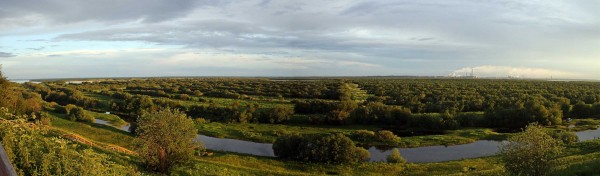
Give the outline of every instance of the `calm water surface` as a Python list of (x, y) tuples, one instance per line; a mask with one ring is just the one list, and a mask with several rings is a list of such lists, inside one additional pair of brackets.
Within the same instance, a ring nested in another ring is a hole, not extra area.
[[(480, 140), (475, 142), (467, 144), (448, 146), (432, 146), (412, 148), (398, 148), (402, 156), (409, 162), (419, 163), (430, 162), (439, 162), (464, 159), (491, 156), (497, 153), (503, 141)], [(217, 138), (201, 135), (196, 138), (204, 143), (205, 147), (210, 150), (234, 152), (239, 153), (250, 154), (260, 156), (274, 157), (274, 153), (272, 148), (272, 144), (266, 143), (259, 143), (234, 139)], [(390, 154), (393, 148), (391, 149), (380, 150), (375, 147), (370, 147), (369, 150), (371, 157), (370, 162), (385, 162), (386, 156)], [(577, 132), (576, 133), (580, 141), (592, 140), (600, 138), (600, 129)], [(107, 125), (111, 125), (107, 122), (96, 118), (96, 123)], [(115, 127), (125, 131), (129, 131), (129, 125), (126, 127)]]
[(130, 128), (132, 126), (128, 123), (125, 125), (120, 127), (111, 125), (109, 122), (101, 119), (95, 119), (95, 122), (93, 123), (100, 124), (110, 126), (112, 126), (119, 129), (124, 131), (131, 132)]

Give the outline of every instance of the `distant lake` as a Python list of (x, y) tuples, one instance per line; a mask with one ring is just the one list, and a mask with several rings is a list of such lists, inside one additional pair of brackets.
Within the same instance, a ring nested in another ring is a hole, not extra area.
[(27, 79), (9, 79), (10, 82), (13, 82), (21, 84), (28, 82), (29, 82), (37, 84), (42, 83), (40, 82), (34, 81), (32, 82), (31, 80)]

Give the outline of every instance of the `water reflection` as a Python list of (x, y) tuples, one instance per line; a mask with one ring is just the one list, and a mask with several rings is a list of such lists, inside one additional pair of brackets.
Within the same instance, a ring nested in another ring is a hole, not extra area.
[(107, 121), (100, 119), (95, 119), (95, 122), (93, 123), (100, 124), (110, 126), (112, 126), (119, 129), (127, 132), (131, 132), (130, 127), (131, 129), (131, 125), (132, 124), (128, 123), (125, 125), (118, 127), (112, 125)]
[(598, 139), (600, 138), (600, 127), (599, 129), (593, 130), (589, 130), (578, 132), (576, 133), (577, 137), (578, 135), (579, 141), (585, 141), (589, 140)]
[[(439, 162), (464, 159), (491, 156), (497, 153), (503, 141), (480, 140), (472, 143), (460, 145), (448, 146), (432, 146), (413, 148), (398, 148), (402, 156), (409, 162), (419, 163), (430, 162)], [(211, 150), (232, 152), (256, 155), (261, 156), (274, 157), (274, 153), (272, 148), (272, 144), (266, 143), (259, 143), (233, 139), (227, 139), (210, 137), (202, 135), (198, 135), (197, 139), (201, 140), (207, 149)], [(378, 149), (375, 147), (371, 147), (368, 149), (371, 154), (370, 162), (380, 162), (385, 161), (386, 157), (390, 154), (393, 148), (385, 149)], [(576, 133), (580, 141), (590, 140), (600, 138), (600, 129), (577, 132)], [(96, 119), (96, 123), (107, 125), (111, 125), (104, 120)], [(116, 127), (122, 130), (129, 132), (129, 124), (124, 127)]]
[(204, 144), (207, 149), (221, 151), (226, 151), (240, 153), (250, 154), (260, 156), (264, 156), (273, 157), (275, 156), (272, 148), (272, 144), (266, 143), (258, 143), (246, 141), (231, 139), (216, 138), (202, 135), (198, 135), (197, 139), (198, 139)]
[[(418, 163), (423, 162), (437, 162), (470, 158), (474, 158), (494, 155), (497, 151), (502, 142), (498, 141), (481, 140), (472, 143), (460, 145), (448, 146), (432, 146), (413, 148), (399, 148), (401, 155), (409, 162), (414, 162)], [(380, 150), (373, 147), (368, 149), (371, 154), (371, 162), (385, 161), (387, 156), (391, 153), (391, 150)]]

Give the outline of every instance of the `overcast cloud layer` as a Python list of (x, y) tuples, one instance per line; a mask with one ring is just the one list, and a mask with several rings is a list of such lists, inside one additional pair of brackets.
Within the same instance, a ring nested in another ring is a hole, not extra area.
[(6, 75), (11, 78), (166, 76), (337, 76), (394, 75), (463, 75), (473, 69), (476, 75), (485, 77), (570, 78), (600, 79), (600, 10), (600, 1), (574, 0), (488, 0), (426, 0), (412, 1), (398, 0), (340, 1), (318, 0), (292, 1), (249, 0), (239, 1), (153, 0), (139, 1), (135, 0), (79, 1), (54, 0), (42, 1), (2, 0), (0, 4), (0, 62)]

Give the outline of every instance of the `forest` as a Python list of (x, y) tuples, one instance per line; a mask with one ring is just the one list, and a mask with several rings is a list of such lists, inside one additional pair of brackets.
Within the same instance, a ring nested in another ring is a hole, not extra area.
[[(152, 174), (193, 175), (434, 175), (462, 174), (473, 175), (505, 175), (510, 174), (557, 175), (600, 174), (595, 168), (600, 167), (600, 144), (599, 140), (578, 141), (574, 132), (597, 129), (600, 124), (600, 82), (535, 80), (399, 78), (388, 77), (298, 78), (201, 78), (147, 78), (87, 79), (76, 83), (64, 80), (36, 80), (42, 83), (14, 83), (2, 78), (1, 85), (2, 128), (0, 132), (2, 143), (19, 175), (129, 175)], [(439, 162), (415, 163), (403, 158), (399, 149), (470, 144), (480, 140), (520, 142), (545, 141), (556, 155), (545, 155), (539, 160), (553, 160), (546, 167), (532, 173), (519, 172), (532, 169), (502, 163), (518, 163), (513, 156), (520, 148), (508, 145), (491, 156), (458, 159)], [(246, 141), (272, 145), (273, 156), (258, 156), (210, 148), (209, 141), (195, 140), (197, 135)], [(372, 162), (373, 150), (392, 151), (383, 161)], [(526, 134), (535, 134), (541, 138), (529, 139)], [(173, 135), (172, 140), (164, 140), (163, 134)], [(120, 130), (126, 124), (129, 132)]]

